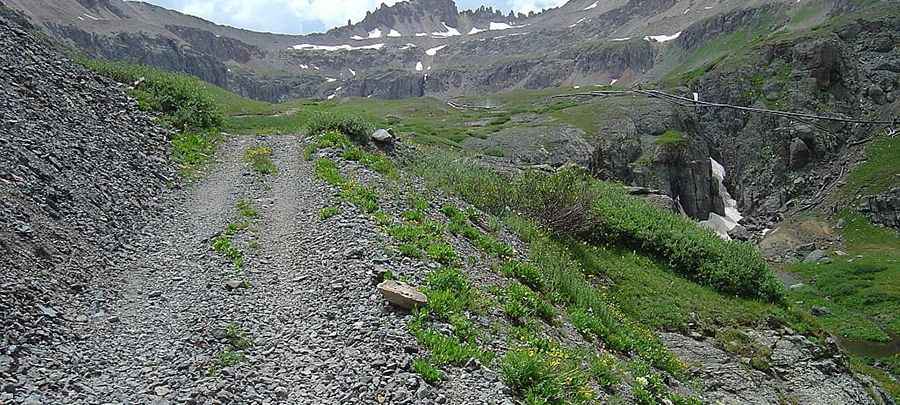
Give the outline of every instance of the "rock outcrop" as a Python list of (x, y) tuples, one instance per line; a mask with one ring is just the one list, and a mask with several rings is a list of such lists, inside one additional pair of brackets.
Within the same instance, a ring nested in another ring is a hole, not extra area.
[(900, 230), (900, 188), (896, 188), (877, 195), (865, 197), (861, 203), (859, 209), (866, 216), (874, 223), (894, 228)]

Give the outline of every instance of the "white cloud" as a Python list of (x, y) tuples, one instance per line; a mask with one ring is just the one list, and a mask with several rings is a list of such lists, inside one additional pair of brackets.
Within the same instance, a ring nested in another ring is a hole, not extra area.
[(544, 9), (556, 7), (566, 4), (568, 0), (507, 0), (509, 8), (517, 12), (526, 13), (533, 11), (538, 12)]
[[(391, 5), (401, 0), (341, 0), (337, 2), (333, 0), (182, 0), (176, 4), (171, 4), (179, 11), (216, 22), (254, 30), (295, 33), (306, 32), (303, 25), (312, 25), (314, 30), (344, 25), (349, 20), (357, 22), (363, 19), (368, 11), (374, 10), (382, 4)], [(172, 0), (149, 0), (165, 6)]]

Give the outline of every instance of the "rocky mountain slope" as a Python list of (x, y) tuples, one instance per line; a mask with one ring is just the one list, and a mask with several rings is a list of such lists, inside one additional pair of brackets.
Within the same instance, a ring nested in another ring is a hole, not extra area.
[(169, 146), (168, 131), (160, 127), (114, 82), (96, 75), (60, 55), (50, 41), (36, 38), (30, 28), (0, 15), (0, 180), (0, 305), (2, 332), (0, 339), (0, 372), (6, 385), (10, 374), (27, 365), (14, 361), (23, 345), (51, 345), (60, 342), (56, 326), (73, 321), (76, 316), (63, 310), (81, 302), (80, 297), (89, 279), (106, 275), (109, 255), (124, 248), (131, 236), (159, 207), (159, 198), (178, 177), (168, 160)]
[(786, 1), (623, 1), (601, 2), (573, 0), (558, 8), (531, 15), (504, 15), (487, 8), (460, 11), (452, 0), (415, 0), (373, 10), (362, 21), (323, 33), (299, 36), (257, 33), (214, 24), (144, 3), (115, 0), (58, 2), (49, 0), (4, 0), (11, 7), (22, 11), (53, 36), (72, 44), (92, 56), (137, 62), (193, 74), (207, 81), (252, 98), (273, 101), (302, 97), (321, 98), (351, 96), (389, 98), (466, 95), (511, 89), (633, 82), (658, 77), (680, 61), (680, 55), (756, 21), (767, 21), (773, 31), (790, 29), (785, 16), (802, 12), (806, 24), (853, 9), (853, 4), (818, 0)]

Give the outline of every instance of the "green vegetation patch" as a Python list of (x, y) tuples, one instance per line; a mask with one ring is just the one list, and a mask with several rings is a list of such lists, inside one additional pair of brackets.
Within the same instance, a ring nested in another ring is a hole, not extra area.
[(852, 199), (857, 195), (874, 195), (891, 189), (900, 186), (900, 137), (890, 137), (884, 136), (873, 141), (866, 147), (866, 160), (854, 168), (848, 176), (846, 183), (840, 190), (844, 196)]
[(252, 169), (259, 174), (268, 175), (276, 174), (278, 170), (272, 159), (273, 150), (270, 147), (262, 146), (252, 147), (247, 150), (244, 155), (244, 160), (249, 163)]
[(314, 135), (322, 134), (331, 131), (335, 131), (346, 135), (349, 139), (358, 144), (367, 144), (371, 135), (374, 131), (374, 126), (367, 120), (362, 117), (347, 114), (320, 112), (310, 117), (306, 124), (305, 130), (307, 134)]
[(501, 216), (509, 209), (521, 212), (547, 225), (556, 232), (603, 243), (613, 242), (629, 248), (638, 249), (660, 258), (672, 269), (683, 276), (726, 293), (769, 300), (780, 300), (783, 295), (783, 288), (756, 249), (749, 244), (722, 240), (713, 233), (700, 227), (690, 219), (664, 211), (628, 194), (621, 186), (595, 180), (588, 175), (572, 169), (550, 174), (528, 172), (508, 179), (467, 159), (444, 152), (432, 150), (413, 165), (413, 170), (436, 185), (456, 193), (477, 207)]
[(130, 86), (129, 94), (137, 100), (139, 107), (143, 110), (161, 113), (161, 122), (180, 131), (172, 140), (172, 159), (179, 164), (183, 175), (191, 175), (213, 158), (217, 144), (222, 140), (219, 130), (223, 123), (223, 115), (213, 94), (224, 94), (210, 90), (211, 86), (192, 76), (169, 72), (142, 65), (79, 57), (75, 57), (76, 61), (90, 70), (116, 81)]
[(673, 130), (668, 130), (655, 139), (654, 143), (661, 146), (671, 146), (675, 147), (679, 146), (683, 146), (687, 144), (688, 140), (681, 131)]

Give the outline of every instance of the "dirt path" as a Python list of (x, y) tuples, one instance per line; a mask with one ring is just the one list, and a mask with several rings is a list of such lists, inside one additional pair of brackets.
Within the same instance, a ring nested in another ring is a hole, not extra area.
[[(297, 136), (264, 138), (234, 137), (221, 149), (220, 160), (207, 178), (176, 193), (171, 202), (170, 215), (147, 227), (128, 252), (113, 262), (88, 288), (89, 304), (77, 318), (80, 339), (47, 351), (55, 361), (44, 376), (31, 376), (37, 390), (45, 393), (31, 398), (39, 402), (94, 403), (118, 402), (129, 403), (232, 403), (362, 403), (447, 402), (447, 398), (406, 370), (417, 349), (414, 340), (405, 329), (405, 315), (387, 310), (372, 283), (371, 268), (382, 255), (375, 227), (361, 216), (346, 215), (324, 227), (318, 211), (336, 199), (333, 192), (314, 178), (311, 163), (303, 160)], [(210, 241), (238, 218), (237, 201), (250, 200), (260, 213), (249, 228), (234, 237), (235, 245), (244, 250), (247, 263), (241, 272), (210, 248)], [(272, 147), (279, 174), (265, 178), (252, 172), (241, 160), (244, 150), (259, 143)], [(244, 349), (230, 347), (229, 325), (252, 344)], [(227, 280), (247, 280), (252, 288), (227, 289)], [(48, 389), (38, 390), (43, 381)]]

